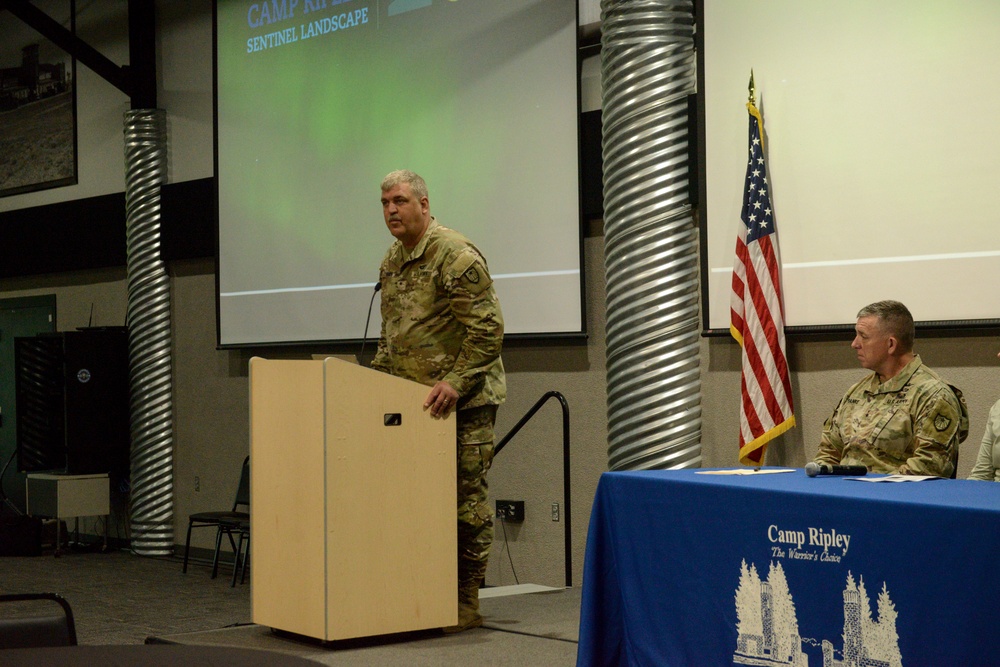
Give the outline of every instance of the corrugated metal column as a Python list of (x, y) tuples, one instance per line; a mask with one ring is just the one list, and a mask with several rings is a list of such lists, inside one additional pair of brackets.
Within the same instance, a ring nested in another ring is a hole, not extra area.
[(609, 469), (694, 468), (701, 462), (701, 409), (700, 404), (698, 231), (690, 207), (688, 151), (688, 96), (695, 92), (694, 22), (692, 1), (602, 0), (603, 163), (604, 167), (605, 253), (607, 288), (607, 364), (609, 435)]
[(125, 114), (127, 266), (131, 415), (131, 486), (130, 517), (132, 550), (141, 555), (173, 555), (173, 443), (171, 335), (169, 278), (160, 253), (160, 187), (165, 182), (167, 165), (166, 114), (161, 109), (133, 109)]

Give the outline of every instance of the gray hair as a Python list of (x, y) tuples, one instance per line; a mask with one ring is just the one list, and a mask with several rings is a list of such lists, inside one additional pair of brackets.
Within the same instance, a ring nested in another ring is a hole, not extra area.
[(413, 194), (419, 199), (429, 196), (427, 186), (423, 178), (414, 172), (409, 170), (397, 170), (391, 172), (385, 176), (381, 183), (381, 191), (385, 192), (403, 183), (408, 184)]
[(872, 316), (878, 318), (883, 331), (896, 338), (900, 345), (901, 351), (905, 353), (912, 350), (915, 334), (913, 317), (905, 305), (897, 301), (889, 300), (884, 300), (867, 305), (858, 312), (857, 318)]

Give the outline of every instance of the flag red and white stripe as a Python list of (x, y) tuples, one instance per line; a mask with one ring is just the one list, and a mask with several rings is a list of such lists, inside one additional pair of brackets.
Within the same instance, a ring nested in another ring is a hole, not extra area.
[(746, 175), (740, 230), (737, 237), (731, 296), (731, 333), (742, 347), (742, 366), (739, 453), (739, 461), (746, 465), (762, 466), (768, 442), (795, 425), (790, 379), (786, 355), (779, 259), (776, 250), (777, 240), (763, 154), (762, 122), (759, 111), (749, 102), (749, 158)]

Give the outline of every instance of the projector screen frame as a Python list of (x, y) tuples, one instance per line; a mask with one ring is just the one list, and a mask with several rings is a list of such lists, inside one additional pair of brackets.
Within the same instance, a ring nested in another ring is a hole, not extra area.
[[(213, 3), (212, 18), (213, 136), (214, 193), (215, 279), (216, 349), (287, 349), (320, 347), (324, 349), (347, 350), (365, 342), (375, 341), (379, 337), (377, 304), (366, 337), (314, 338), (299, 340), (267, 340), (243, 342), (223, 342), (221, 292), (222, 294), (221, 252), (219, 126), (219, 3)], [(584, 189), (589, 185), (584, 180), (584, 157), (581, 89), (582, 49), (586, 46), (579, 24), (579, 4), (574, 2), (575, 113), (573, 118), (574, 126), (565, 125), (576, 136), (575, 151), (576, 189), (576, 243), (575, 252), (579, 269), (575, 290), (579, 301), (579, 320), (575, 329), (562, 331), (505, 333), (505, 341), (526, 343), (537, 342), (543, 344), (584, 343), (589, 339), (586, 283), (585, 242), (589, 222), (584, 206)], [(393, 242), (386, 232), (385, 249)], [(376, 203), (373, 211), (375, 216), (379, 215)], [(359, 313), (358, 320), (363, 323), (363, 313)], [(435, 195), (432, 182), (431, 199)], [(599, 156), (600, 145), (595, 147)], [(372, 270), (377, 269), (377, 259)]]
[[(700, 204), (698, 212), (702, 312), (702, 335), (706, 337), (731, 336), (728, 326), (712, 326), (712, 305), (709, 289), (709, 276), (712, 268), (709, 252), (709, 227), (716, 223), (733, 230), (732, 244), (735, 251), (735, 221), (714, 221), (710, 204), (707, 171), (708, 160), (706, 107), (705, 46), (705, 1), (695, 1), (697, 77), (697, 119), (696, 128), (697, 154), (696, 185)], [(915, 324), (918, 332), (932, 333), (938, 336), (962, 336), (996, 332), (1000, 327), (1000, 317), (994, 318), (967, 318), (918, 320)], [(853, 318), (850, 322), (785, 326), (786, 335), (795, 338), (817, 338), (837, 337), (841, 334), (854, 334)], [(752, 43), (761, 38), (756, 35), (748, 35), (744, 50), (747, 54), (747, 68), (745, 80), (749, 80), (751, 63), (753, 59)], [(742, 114), (744, 126), (746, 113), (740, 106), (747, 99), (739, 96), (748, 90), (733, 90), (733, 114)], [(777, 226), (779, 233), (782, 227), (781, 203), (775, 202)], [(746, 151), (745, 145), (733, 145), (733, 151)], [(857, 304), (857, 310), (868, 304), (867, 302)], [(767, 116), (765, 112), (765, 134), (767, 126)], [(886, 294), (884, 298), (893, 298), (893, 294)], [(733, 187), (740, 188), (738, 181)]]

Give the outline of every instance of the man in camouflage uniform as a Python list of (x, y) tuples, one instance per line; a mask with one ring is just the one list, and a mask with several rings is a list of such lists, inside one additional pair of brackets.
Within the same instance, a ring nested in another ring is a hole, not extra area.
[(862, 367), (874, 372), (849, 389), (825, 425), (815, 461), (820, 464), (866, 465), (873, 472), (951, 477), (955, 471), (959, 444), (968, 436), (968, 412), (964, 398), (958, 389), (947, 384), (912, 352), (914, 326), (911, 314), (903, 304), (895, 301), (881, 301), (865, 307), (858, 314), (855, 338), (851, 346), (857, 351)]
[(387, 252), (380, 267), (382, 330), (372, 368), (431, 386), (423, 407), (437, 417), (456, 410), (458, 478), (458, 579), (459, 623), (444, 630), (457, 631), (480, 626), (478, 590), (485, 574), (493, 533), (493, 519), (487, 498), (486, 475), (493, 457), (493, 429), (498, 405), (504, 401), (506, 393), (504, 370), (500, 356), (503, 336), (503, 317), (486, 263), (480, 251), (461, 234), (441, 225), (430, 215), (427, 186), (420, 175), (404, 170), (390, 173), (381, 183), (383, 213), (389, 231), (397, 239)]

